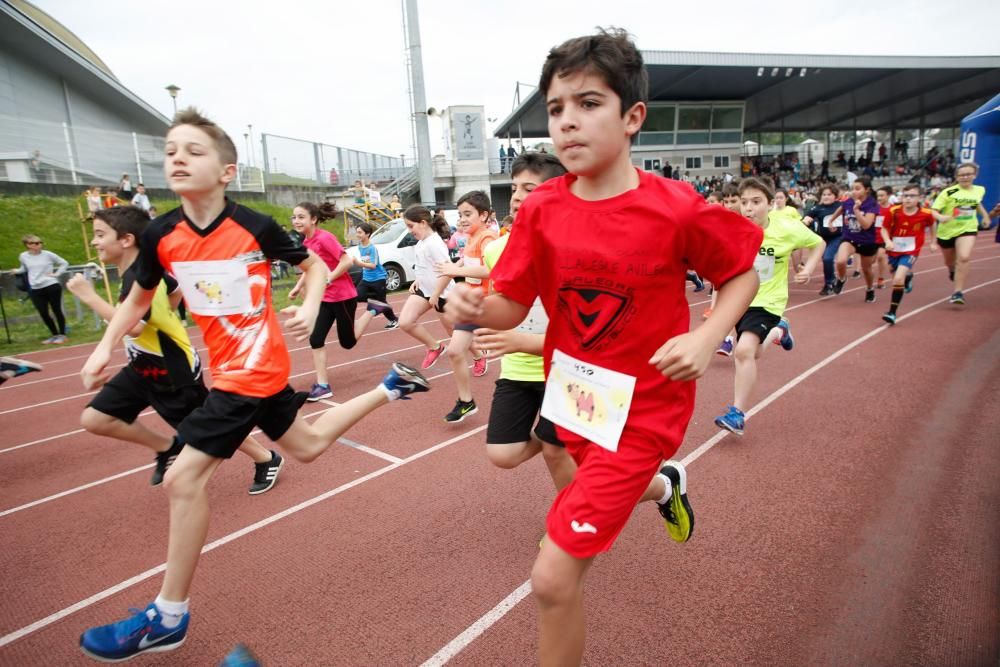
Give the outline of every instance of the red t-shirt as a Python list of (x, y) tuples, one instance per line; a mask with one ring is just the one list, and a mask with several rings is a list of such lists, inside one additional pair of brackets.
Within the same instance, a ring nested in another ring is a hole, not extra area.
[(142, 237), (140, 254), (136, 262), (136, 282), (145, 289), (154, 289), (166, 271), (173, 275), (179, 284), (189, 311), (202, 331), (209, 354), (214, 388), (250, 397), (268, 397), (281, 391), (289, 383), (290, 359), (272, 303), (270, 259), (280, 259), (296, 265), (307, 259), (307, 250), (291, 240), (286, 232), (271, 218), (227, 200), (226, 209), (205, 229), (199, 229), (187, 221), (180, 207), (152, 221)]
[[(932, 212), (927, 208), (920, 208), (912, 215), (907, 215), (903, 210), (903, 205), (895, 205), (890, 208), (890, 212), (885, 221), (884, 228), (891, 239), (914, 238), (912, 250), (891, 250), (887, 253), (892, 256), (907, 255), (918, 256), (924, 243), (926, 230), (931, 228), (935, 221)], [(910, 245), (905, 240), (902, 244), (893, 244), (897, 247)]]
[[(345, 252), (344, 248), (333, 234), (323, 229), (316, 229), (312, 237), (306, 238), (303, 242), (304, 246), (311, 250), (322, 259), (331, 272), (336, 268)], [(322, 302), (338, 302), (356, 298), (357, 291), (348, 271), (326, 286)]]
[(669, 339), (689, 331), (690, 315), (685, 295), (686, 270), (692, 269), (718, 287), (737, 275), (752, 269), (764, 231), (743, 217), (720, 206), (710, 205), (688, 185), (639, 170), (640, 187), (609, 199), (586, 202), (570, 192), (573, 174), (549, 180), (534, 191), (521, 207), (507, 247), (490, 276), (498, 292), (528, 308), (539, 295), (550, 319), (543, 351), (547, 371), (555, 348), (577, 359), (636, 377), (633, 399), (621, 442), (634, 435), (657, 442), (667, 457), (680, 445), (694, 406), (695, 383), (670, 381), (647, 361)]

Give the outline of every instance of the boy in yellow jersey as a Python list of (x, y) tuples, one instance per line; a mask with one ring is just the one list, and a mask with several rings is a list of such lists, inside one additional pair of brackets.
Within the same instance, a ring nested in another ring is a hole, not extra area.
[(979, 172), (979, 167), (976, 163), (966, 162), (959, 165), (955, 171), (957, 183), (942, 190), (930, 206), (936, 220), (935, 237), (932, 248), (940, 247), (950, 278), (954, 283), (954, 291), (949, 300), (951, 304), (964, 305), (965, 299), (963, 291), (968, 273), (971, 255), (980, 226), (977, 214), (982, 216), (982, 229), (988, 229), (990, 222), (990, 214), (984, 207), (982, 202), (985, 195), (985, 187), (973, 183)]
[(735, 361), (735, 395), (733, 405), (728, 406), (727, 412), (714, 420), (716, 425), (737, 435), (743, 435), (745, 414), (757, 376), (757, 361), (769, 341), (779, 341), (785, 350), (791, 350), (794, 343), (786, 320), (782, 319), (788, 298), (788, 265), (793, 252), (800, 248), (809, 248), (810, 252), (804, 266), (793, 276), (796, 283), (805, 284), (822, 259), (826, 242), (800, 222), (786, 217), (768, 214), (774, 195), (770, 183), (758, 178), (746, 178), (740, 182), (739, 187), (743, 215), (764, 229), (764, 236), (754, 265), (760, 281), (757, 293), (749, 308), (736, 325), (737, 340), (733, 356)]
[[(129, 362), (114, 378), (105, 385), (81, 415), (81, 424), (89, 432), (139, 444), (156, 451), (156, 464), (151, 482), (155, 486), (162, 482), (165, 473), (182, 448), (176, 439), (159, 434), (139, 423), (136, 417), (149, 406), (173, 428), (193, 410), (202, 405), (208, 392), (202, 380), (200, 361), (181, 322), (172, 307), (180, 297), (176, 282), (168, 275), (160, 283), (146, 317), (130, 331), (125, 341)], [(122, 206), (95, 211), (93, 244), (101, 261), (117, 265), (121, 279), (120, 301), (126, 297), (134, 282), (134, 263), (139, 253), (139, 239), (151, 220), (144, 211), (134, 206)], [(252, 495), (263, 493), (272, 487), (283, 464), (283, 458), (248, 437), (240, 449), (255, 462), (255, 477), (249, 491)], [(102, 299), (83, 275), (77, 274), (68, 281), (67, 288), (107, 322), (113, 317), (116, 308)]]

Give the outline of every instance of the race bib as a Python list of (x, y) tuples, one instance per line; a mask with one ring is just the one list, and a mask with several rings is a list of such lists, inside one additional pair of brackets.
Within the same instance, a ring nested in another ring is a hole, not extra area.
[(195, 314), (210, 316), (229, 315), (251, 312), (252, 306), (248, 271), (246, 263), (233, 260), (214, 261), (174, 262), (170, 267), (180, 286), (188, 309)]
[[(476, 267), (484, 265), (480, 258), (469, 257), (467, 254), (464, 259), (464, 264), (468, 267)], [(465, 277), (465, 283), (472, 285), (481, 285), (483, 281), (481, 278), (471, 277)]]
[(774, 276), (775, 262), (776, 259), (774, 255), (758, 255), (755, 260), (754, 264), (754, 268), (758, 276), (760, 284), (769, 280)]
[(893, 243), (893, 252), (899, 252), (901, 253), (912, 252), (916, 250), (916, 237), (895, 237), (892, 239)]
[(558, 425), (612, 452), (616, 452), (629, 412), (636, 381), (634, 377), (577, 360), (555, 349), (541, 409), (541, 415)]
[(832, 219), (832, 215), (826, 215), (823, 219), (823, 226), (827, 228), (835, 228), (842, 227), (842, 216), (838, 216), (836, 219)]
[(876, 228), (880, 228), (883, 226), (884, 216), (880, 215), (877, 215), (875, 219), (875, 223), (874, 223)]

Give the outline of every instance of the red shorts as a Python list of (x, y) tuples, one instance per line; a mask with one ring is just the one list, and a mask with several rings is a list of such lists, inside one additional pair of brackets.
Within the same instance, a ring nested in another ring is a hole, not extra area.
[(547, 535), (561, 548), (575, 558), (586, 559), (609, 550), (631, 515), (654, 475), (658, 472), (665, 454), (662, 444), (651, 439), (623, 433), (617, 452), (611, 452), (563, 428), (558, 428), (558, 434), (579, 467), (572, 482), (558, 494), (547, 516)]

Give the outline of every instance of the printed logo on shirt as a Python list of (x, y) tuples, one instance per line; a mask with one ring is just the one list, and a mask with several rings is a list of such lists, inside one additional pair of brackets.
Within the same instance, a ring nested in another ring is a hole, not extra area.
[(559, 291), (559, 305), (568, 317), (580, 338), (583, 349), (590, 350), (608, 334), (628, 307), (631, 301), (630, 295), (606, 289), (592, 288), (562, 287)]
[(572, 520), (570, 526), (573, 531), (577, 533), (590, 533), (595, 534), (598, 532), (596, 527), (588, 522), (580, 523), (576, 520)]

